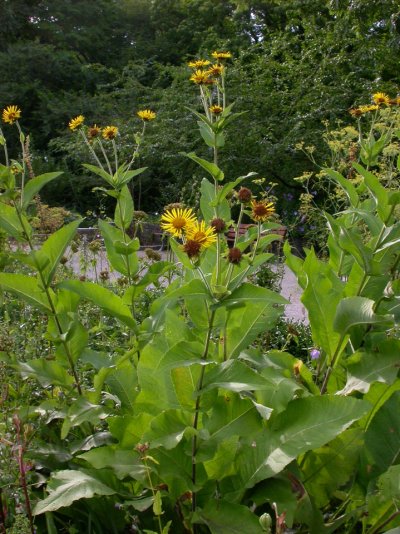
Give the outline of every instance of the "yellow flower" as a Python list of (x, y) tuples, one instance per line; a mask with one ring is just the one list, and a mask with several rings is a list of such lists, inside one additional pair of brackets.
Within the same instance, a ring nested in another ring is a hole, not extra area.
[(196, 70), (189, 79), (198, 85), (203, 85), (213, 83), (213, 81), (210, 77), (210, 75), (208, 71), (198, 70)]
[(354, 117), (360, 117), (363, 113), (361, 109), (359, 108), (351, 108), (349, 111), (350, 115)]
[(363, 105), (358, 108), (361, 112), (362, 114), (377, 110), (379, 109), (379, 106), (375, 104), (373, 105)]
[(390, 97), (386, 94), (381, 92), (380, 92), (373, 94), (373, 96), (372, 97), (375, 104), (382, 104), (389, 105), (390, 101)]
[(215, 64), (211, 66), (207, 71), (208, 72), (210, 76), (218, 77), (222, 74), (224, 70), (224, 66), (219, 64)]
[(223, 111), (223, 107), (222, 107), (218, 105), (214, 105), (209, 108), (212, 114), (217, 115), (221, 114)]
[(188, 63), (188, 66), (197, 70), (197, 69), (201, 69), (209, 65), (210, 63), (210, 61), (206, 60), (198, 59)]
[(93, 126), (88, 129), (88, 138), (91, 139), (95, 138), (99, 136), (101, 132), (101, 128), (95, 124)]
[(205, 249), (212, 245), (217, 239), (214, 227), (206, 227), (204, 221), (200, 222), (196, 221), (188, 226), (186, 232), (186, 240), (182, 248), (190, 258), (196, 257)]
[(142, 119), (143, 121), (147, 122), (155, 119), (156, 117), (156, 113), (148, 109), (146, 109), (137, 112), (138, 117)]
[(266, 200), (261, 200), (259, 201), (255, 200), (251, 200), (252, 212), (252, 217), (255, 221), (259, 222), (263, 222), (269, 219), (275, 210), (273, 203)]
[(73, 131), (83, 124), (85, 118), (83, 115), (79, 115), (73, 119), (71, 119), (68, 125), (71, 131)]
[(103, 129), (102, 134), (103, 138), (109, 140), (114, 140), (118, 133), (118, 128), (114, 126), (108, 126)]
[(7, 123), (12, 124), (17, 120), (19, 119), (21, 115), (21, 110), (16, 106), (12, 105), (7, 107), (3, 110), (2, 116), (2, 120)]
[(215, 51), (213, 52), (212, 53), (212, 57), (219, 61), (229, 59), (233, 56), (232, 55), (230, 52), (224, 51)]
[(161, 217), (161, 228), (169, 233), (173, 236), (178, 237), (182, 237), (183, 233), (186, 228), (194, 223), (196, 219), (191, 208), (172, 208), (171, 210), (167, 210)]

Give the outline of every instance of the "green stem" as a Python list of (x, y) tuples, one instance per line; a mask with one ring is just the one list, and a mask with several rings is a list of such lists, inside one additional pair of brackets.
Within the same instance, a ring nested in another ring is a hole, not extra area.
[(93, 157), (98, 166), (102, 169), (105, 170), (103, 165), (95, 152), (93, 148), (89, 142), (82, 128), (79, 131), (85, 143)]
[(113, 138), (112, 143), (114, 153), (115, 163), (115, 172), (117, 172), (119, 167), (118, 161), (118, 157), (116, 145), (115, 141)]
[(343, 342), (346, 336), (346, 332), (341, 335), (341, 336), (338, 344), (330, 364), (327, 369), (322, 386), (320, 392), (322, 396), (325, 392), (326, 392), (330, 376), (336, 365), (340, 355)]
[[(37, 270), (44, 290), (53, 316), (60, 336), (61, 337), (64, 333), (56, 311), (55, 306), (47, 285), (40, 265), (36, 258), (34, 247), (26, 228), (19, 209), (16, 203), (14, 201), (14, 205), (17, 215), (30, 250), (33, 254), (34, 262)], [(69, 349), (68, 345), (64, 339), (62, 342), (76, 385), (79, 395), (82, 395), (82, 391), (78, 375), (76, 371), (72, 356)]]
[(24, 135), (18, 121), (16, 121), (16, 125), (18, 129), (20, 137), (20, 142), (22, 150), (23, 160), (23, 168), (21, 184), (21, 194), (20, 203), (22, 209), (23, 203), (23, 197), (25, 181), (26, 173), (26, 154), (24, 142)]
[[(144, 463), (146, 468), (146, 472), (149, 483), (153, 497), (154, 502), (155, 501), (156, 495), (156, 494), (152, 481), (151, 476), (150, 469), (147, 463), (146, 457), (144, 457), (143, 460)], [(157, 515), (159, 530), (160, 534), (162, 534), (163, 529), (160, 515)]]
[(105, 159), (108, 170), (111, 177), (113, 177), (113, 174), (110, 162), (107, 155), (102, 142), (103, 141), (99, 140), (99, 145), (101, 149), (104, 159)]
[(9, 160), (7, 144), (6, 139), (1, 128), (0, 129), (0, 135), (3, 137), (4, 141), (3, 148), (5, 156), (5, 162), (7, 167), (9, 167)]
[[(197, 473), (196, 468), (197, 440), (197, 433), (199, 418), (201, 396), (200, 392), (202, 388), (205, 372), (205, 365), (202, 365), (199, 380), (196, 388), (197, 396), (195, 407), (195, 413), (193, 423), (193, 428), (195, 432), (192, 443), (192, 481), (193, 485), (192, 508), (193, 513), (196, 509), (196, 492), (195, 490)], [(209, 325), (203, 353), (200, 360), (204, 363), (207, 359), (214, 319), (216, 311), (212, 310), (209, 321)]]

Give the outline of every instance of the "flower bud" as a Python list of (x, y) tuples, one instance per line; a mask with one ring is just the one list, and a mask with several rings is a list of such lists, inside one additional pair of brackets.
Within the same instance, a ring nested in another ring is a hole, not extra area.
[(271, 533), (272, 520), (271, 516), (267, 513), (265, 513), (261, 515), (259, 519), (259, 522), (262, 528), (263, 532)]

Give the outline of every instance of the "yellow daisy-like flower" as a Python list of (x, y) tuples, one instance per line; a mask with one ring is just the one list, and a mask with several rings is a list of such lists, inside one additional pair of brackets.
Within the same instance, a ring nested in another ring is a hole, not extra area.
[(153, 120), (156, 118), (156, 113), (148, 109), (146, 109), (137, 112), (137, 116), (146, 122)]
[(198, 70), (196, 70), (192, 75), (190, 78), (191, 81), (198, 85), (205, 85), (209, 84), (214, 82), (213, 81), (210, 77), (210, 75), (208, 71)]
[(115, 139), (118, 133), (118, 128), (115, 126), (108, 126), (104, 128), (102, 132), (102, 135), (104, 139), (111, 140)]
[(374, 103), (378, 105), (382, 104), (389, 105), (390, 101), (390, 97), (387, 94), (380, 92), (373, 94), (372, 98), (373, 98)]
[(188, 66), (197, 70), (197, 69), (201, 69), (209, 65), (210, 63), (210, 61), (201, 59), (197, 59), (188, 63)]
[(69, 124), (68, 125), (71, 131), (73, 131), (79, 127), (84, 123), (85, 117), (82, 115), (78, 115), (78, 116), (70, 120)]
[(11, 105), (12, 106), (8, 106), (3, 110), (2, 115), (2, 120), (7, 123), (12, 124), (21, 117), (21, 111), (17, 106)]
[(264, 222), (270, 218), (275, 211), (273, 203), (266, 200), (261, 200), (259, 201), (255, 200), (251, 200), (252, 213), (252, 217), (255, 221), (260, 222)]
[(161, 228), (169, 233), (175, 237), (181, 237), (186, 229), (190, 226), (195, 223), (196, 219), (191, 208), (172, 208), (171, 210), (167, 210), (161, 217)]
[(186, 231), (186, 240), (182, 247), (183, 251), (187, 254), (189, 258), (196, 258), (205, 249), (212, 245), (217, 239), (214, 227), (206, 227), (204, 221), (199, 222), (195, 221), (193, 224), (189, 225)]
[(217, 239), (214, 227), (206, 227), (204, 220), (202, 222), (196, 221), (187, 227), (186, 233), (186, 237), (187, 241), (193, 241), (200, 244), (202, 248), (206, 248), (212, 245)]
[(209, 108), (212, 114), (216, 115), (220, 115), (223, 111), (223, 107), (222, 107), (218, 105), (214, 105)]
[(224, 70), (224, 66), (219, 64), (213, 64), (207, 71), (210, 76), (218, 77), (221, 76)]
[(358, 108), (361, 112), (362, 114), (367, 113), (373, 111), (375, 111), (379, 109), (379, 106), (375, 104), (371, 105), (363, 105)]
[(233, 56), (232, 55), (230, 52), (224, 51), (215, 51), (213, 52), (212, 53), (212, 57), (219, 61), (229, 59)]
[(400, 98), (399, 96), (390, 100), (390, 105), (396, 106), (400, 106)]

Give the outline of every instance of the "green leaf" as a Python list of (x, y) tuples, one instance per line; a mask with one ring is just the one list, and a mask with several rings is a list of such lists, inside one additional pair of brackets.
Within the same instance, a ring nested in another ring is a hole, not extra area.
[(385, 472), (391, 465), (398, 463), (400, 455), (400, 392), (396, 391), (377, 412), (369, 425), (365, 435), (365, 447), (371, 459), (370, 463), (372, 468), (371, 476)]
[(63, 255), (66, 249), (72, 240), (82, 219), (74, 221), (54, 232), (44, 243), (37, 253), (39, 261), (43, 261), (48, 260), (48, 261), (42, 271), (45, 281), (46, 288), (50, 285), (54, 277), (56, 270)]
[(155, 516), (159, 516), (162, 515), (162, 500), (161, 493), (158, 489), (154, 498), (153, 508), (153, 512)]
[(222, 500), (209, 501), (205, 508), (197, 510), (193, 518), (193, 522), (207, 525), (212, 534), (262, 534), (263, 531), (256, 515), (251, 512), (247, 507), (237, 504), (230, 503)]
[(340, 185), (346, 194), (351, 205), (355, 208), (359, 205), (359, 198), (355, 188), (351, 182), (345, 178), (338, 172), (332, 169), (328, 168), (323, 169), (326, 173), (326, 174)]
[(334, 320), (334, 330), (343, 335), (347, 333), (351, 327), (358, 325), (364, 325), (377, 324), (389, 326), (393, 325), (393, 316), (389, 315), (379, 315), (374, 313), (375, 302), (372, 300), (364, 297), (356, 296), (344, 298), (338, 304)]
[(85, 422), (96, 424), (102, 419), (104, 419), (108, 416), (109, 412), (104, 406), (92, 404), (85, 398), (82, 396), (75, 401), (70, 405), (67, 415), (64, 420), (61, 431), (61, 439), (65, 439), (68, 434), (70, 429), (80, 425)]
[(127, 185), (124, 185), (119, 193), (117, 200), (117, 204), (115, 210), (114, 222), (118, 228), (123, 229), (128, 229), (132, 223), (134, 211), (134, 206), (132, 196)]
[(199, 157), (193, 152), (185, 154), (185, 155), (197, 163), (211, 175), (215, 180), (220, 181), (224, 180), (224, 174), (218, 166), (213, 163), (203, 159)]
[(304, 262), (303, 266), (304, 272), (307, 276), (307, 285), (302, 295), (301, 300), (307, 309), (312, 331), (313, 340), (316, 346), (321, 347), (330, 357), (335, 353), (340, 337), (334, 330), (333, 326), (336, 308), (342, 298), (343, 290), (343, 284), (329, 265), (317, 259), (314, 252), (310, 252)]
[(219, 191), (216, 198), (212, 202), (211, 201), (209, 206), (214, 207), (221, 203), (222, 200), (225, 199), (228, 194), (238, 185), (244, 180), (254, 176), (258, 174), (254, 172), (251, 172), (247, 174), (248, 175), (238, 177), (236, 180), (229, 182), (222, 187)]
[(214, 208), (213, 205), (216, 201), (216, 194), (214, 185), (205, 178), (201, 181), (201, 188), (200, 207), (203, 218), (208, 224), (216, 215), (226, 221), (229, 221), (231, 217), (229, 205), (226, 199), (222, 199)]
[(15, 208), (10, 205), (0, 202), (0, 227), (9, 235), (19, 241), (26, 239), (25, 232), (27, 232), (29, 238), (32, 234), (32, 229), (28, 221), (25, 216), (21, 214), (20, 219), (18, 216), (16, 208)]
[(57, 362), (52, 360), (41, 359), (28, 360), (27, 362), (19, 362), (16, 366), (21, 373), (23, 378), (28, 377), (36, 379), (43, 387), (56, 386), (67, 387), (71, 387), (74, 382), (73, 378), (68, 373), (66, 369)]
[(115, 181), (114, 183), (119, 186), (124, 186), (136, 176), (137, 176), (147, 170), (147, 167), (132, 170), (126, 171), (128, 170), (123, 170), (122, 165), (114, 177)]
[(133, 412), (134, 401), (138, 393), (138, 382), (136, 370), (131, 361), (127, 360), (116, 365), (106, 377), (105, 382), (109, 387), (111, 393), (117, 397), (120, 401), (122, 410)]
[(103, 483), (90, 473), (71, 469), (62, 471), (55, 472), (49, 482), (47, 488), (50, 494), (43, 500), (38, 502), (34, 510), (34, 515), (38, 515), (48, 512), (55, 511), (61, 508), (70, 506), (75, 501), (84, 498), (89, 499), (96, 495), (114, 495), (116, 491)]
[(113, 177), (103, 169), (94, 165), (85, 163), (83, 166), (92, 172), (103, 178), (108, 184), (114, 187)]
[(370, 352), (358, 351), (345, 361), (348, 373), (348, 377), (345, 387), (337, 394), (347, 395), (355, 391), (359, 391), (363, 393), (367, 393), (371, 385), (375, 382), (380, 382), (390, 384), (394, 382), (397, 376), (399, 368), (399, 362), (400, 344), (399, 340), (391, 339), (383, 342), (376, 348), (376, 352)]
[(26, 302), (48, 313), (53, 311), (52, 310), (45, 292), (40, 288), (36, 279), (22, 274), (6, 273), (0, 273), (0, 286), (3, 291), (8, 291), (14, 294)]
[(50, 172), (35, 177), (29, 180), (25, 185), (23, 192), (23, 208), (26, 209), (30, 202), (33, 198), (42, 188), (42, 187), (62, 174), (64, 172)]
[(378, 214), (383, 222), (386, 224), (388, 222), (387, 220), (391, 212), (391, 207), (389, 204), (389, 197), (388, 192), (375, 175), (357, 163), (353, 163), (353, 166), (364, 178), (365, 183), (373, 196), (375, 200)]
[(76, 293), (83, 298), (92, 302), (104, 311), (108, 315), (115, 318), (135, 331), (137, 330), (137, 326), (129, 308), (124, 304), (123, 300), (114, 293), (108, 289), (91, 282), (83, 282), (76, 280), (71, 280), (69, 281), (61, 282), (57, 287), (67, 289)]
[(150, 442), (152, 448), (161, 446), (167, 449), (171, 449), (177, 446), (180, 441), (182, 440), (187, 429), (193, 430), (192, 429), (193, 420), (189, 412), (181, 410), (165, 410), (157, 416), (151, 421), (150, 428), (144, 435), (142, 439), (146, 442)]
[(123, 479), (128, 476), (144, 482), (146, 478), (146, 469), (137, 452), (133, 450), (122, 450), (113, 445), (103, 447), (99, 447), (79, 455), (78, 457), (88, 462), (93, 467), (96, 469), (111, 468), (119, 479)]
[(244, 487), (249, 488), (264, 479), (279, 473), (300, 454), (321, 446), (333, 439), (361, 417), (368, 409), (368, 403), (348, 397), (343, 397), (325, 395), (292, 400), (284, 411), (270, 419), (269, 426), (240, 451), (236, 460), (236, 464), (241, 476)]
[(265, 388), (269, 382), (259, 374), (254, 371), (243, 362), (236, 360), (229, 360), (217, 365), (212, 365), (207, 368), (202, 390), (198, 393), (201, 394), (214, 388), (221, 388), (236, 392), (257, 390)]
[(120, 229), (113, 226), (102, 220), (98, 221), (99, 228), (104, 239), (108, 260), (114, 269), (125, 276), (135, 276), (139, 268), (139, 262), (136, 254), (134, 253), (127, 256), (118, 252), (117, 249), (119, 243), (124, 242), (124, 237), (123, 233)]

